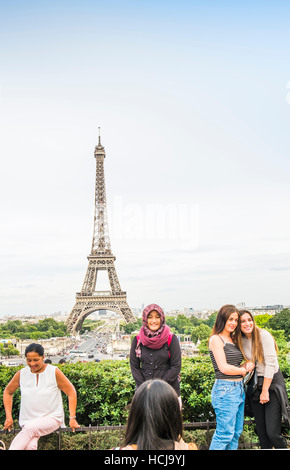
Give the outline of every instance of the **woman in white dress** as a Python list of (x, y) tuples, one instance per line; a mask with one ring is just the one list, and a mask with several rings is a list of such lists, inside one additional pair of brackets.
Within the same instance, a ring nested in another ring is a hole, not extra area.
[(44, 349), (40, 344), (32, 343), (26, 348), (25, 352), (27, 367), (23, 368), (16, 372), (4, 391), (3, 400), (6, 416), (4, 429), (10, 431), (13, 426), (12, 409), (13, 395), (20, 386), (21, 396), (19, 422), (21, 429), (12, 442), (10, 446), (9, 450), (37, 450), (38, 442), (40, 437), (51, 433), (64, 425), (64, 412), (61, 391), (68, 395), (70, 418), (70, 426), (73, 431), (79, 426), (76, 420), (76, 412), (77, 398), (76, 391), (73, 385), (58, 367), (48, 364), (44, 362)]

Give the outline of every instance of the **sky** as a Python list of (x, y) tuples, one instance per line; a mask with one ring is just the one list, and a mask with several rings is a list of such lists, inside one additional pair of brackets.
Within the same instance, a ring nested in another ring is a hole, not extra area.
[(174, 309), (219, 309), (223, 304), (244, 302), (248, 306), (290, 304), (290, 219), (289, 215), (290, 177), (290, 34), (289, 25), (290, 5), (288, 1), (222, 1), (167, 0), (129, 1), (100, 0), (0, 1), (0, 152), (1, 158), (0, 211), (0, 316), (37, 314), (70, 313), (84, 280), (93, 234), (95, 171), (94, 149), (98, 141), (98, 127), (106, 151), (105, 172), (111, 246), (120, 283), (132, 309), (155, 302), (168, 311)]

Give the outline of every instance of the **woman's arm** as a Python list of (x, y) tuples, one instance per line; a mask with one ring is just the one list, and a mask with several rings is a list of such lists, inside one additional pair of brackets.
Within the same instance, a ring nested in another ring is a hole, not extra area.
[(174, 336), (173, 334), (170, 346), (169, 368), (164, 378), (162, 379), (168, 382), (173, 382), (177, 378), (180, 373), (181, 369), (181, 351), (179, 342), (175, 334)]
[(6, 415), (6, 419), (4, 425), (4, 429), (10, 431), (13, 426), (12, 409), (13, 399), (13, 395), (20, 385), (20, 370), (16, 372), (16, 373), (6, 387), (3, 394), (3, 403)]
[(77, 423), (76, 418), (77, 395), (76, 392), (75, 388), (73, 385), (60, 369), (56, 368), (56, 379), (59, 389), (65, 393), (68, 397), (69, 406), (70, 420), (70, 426), (74, 432), (80, 425)]
[(135, 381), (137, 387), (141, 385), (145, 380), (144, 376), (143, 375), (142, 370), (140, 366), (140, 360), (136, 355), (135, 348), (136, 350), (137, 342), (137, 337), (134, 337), (132, 341), (130, 353), (130, 364), (131, 372)]
[(272, 336), (269, 332), (265, 330), (261, 330), (261, 336), (260, 334), (263, 349), (264, 361), (265, 366), (264, 373), (264, 378), (263, 382), (262, 391), (260, 395), (260, 403), (263, 404), (269, 402), (270, 398), (269, 397), (269, 388), (271, 384), (274, 375), (277, 371), (279, 367), (277, 357), (277, 353), (275, 348), (275, 344), (274, 340)]
[(261, 330), (260, 336), (262, 344), (264, 360), (264, 377), (271, 379), (273, 379), (274, 374), (278, 371), (279, 367), (277, 356), (277, 352), (276, 352), (274, 339), (270, 333), (266, 330)]

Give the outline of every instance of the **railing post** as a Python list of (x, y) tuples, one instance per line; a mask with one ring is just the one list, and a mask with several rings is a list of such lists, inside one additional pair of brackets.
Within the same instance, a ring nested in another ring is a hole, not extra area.
[(209, 429), (210, 429), (209, 424), (209, 419), (207, 419), (207, 428), (206, 426), (207, 431), (206, 435), (207, 445), (209, 449), (210, 444)]
[(122, 442), (121, 435), (121, 431), (122, 427), (120, 426), (122, 426), (120, 422), (119, 424), (119, 446), (121, 447)]

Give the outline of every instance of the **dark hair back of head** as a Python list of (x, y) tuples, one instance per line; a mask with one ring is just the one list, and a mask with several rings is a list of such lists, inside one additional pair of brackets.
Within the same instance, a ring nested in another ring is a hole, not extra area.
[(125, 440), (125, 445), (137, 444), (138, 450), (149, 450), (174, 449), (174, 441), (178, 441), (182, 436), (183, 429), (182, 418), (178, 398), (174, 389), (167, 382), (159, 380), (150, 380), (143, 383), (137, 390), (133, 398), (127, 425)]
[(40, 356), (44, 356), (44, 349), (40, 344), (36, 343), (33, 343), (26, 347), (25, 352), (25, 356), (30, 352), (36, 352)]

